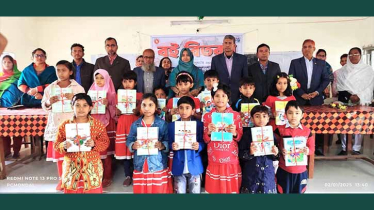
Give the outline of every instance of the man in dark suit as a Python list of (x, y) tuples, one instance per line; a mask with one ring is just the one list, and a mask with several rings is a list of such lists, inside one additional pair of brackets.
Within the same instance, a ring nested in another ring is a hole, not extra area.
[(324, 89), (328, 86), (330, 81), (329, 76), (325, 70), (326, 62), (312, 57), (315, 50), (315, 44), (313, 40), (308, 39), (304, 41), (302, 48), (302, 52), (304, 56), (300, 58), (292, 60), (289, 71), (289, 75), (293, 75), (297, 80), (300, 83), (301, 87), (294, 91), (294, 95), (300, 105), (323, 105), (323, 93)]
[(219, 82), (230, 86), (231, 90), (231, 102), (236, 101), (239, 97), (239, 87), (240, 79), (244, 77), (248, 76), (248, 72), (247, 57), (243, 55), (234, 52), (236, 47), (235, 42), (235, 37), (231, 35), (225, 35), (223, 42), (223, 47), (224, 53), (217, 55), (212, 58), (211, 69), (217, 71), (219, 76)]
[(73, 69), (73, 78), (84, 88), (86, 93), (87, 93), (93, 82), (94, 65), (90, 63), (85, 62), (84, 58), (83, 60), (84, 54), (84, 48), (85, 47), (80, 44), (76, 43), (71, 46), (71, 54), (73, 58), (73, 63), (72, 61)]
[[(303, 42), (302, 48), (302, 52), (304, 56), (300, 58), (292, 60), (289, 71), (289, 75), (293, 75), (297, 80), (300, 83), (301, 87), (297, 89), (293, 92), (297, 100), (300, 105), (312, 105), (317, 106), (323, 104), (323, 92), (330, 82), (329, 75), (325, 70), (326, 62), (312, 57), (315, 50), (315, 41), (308, 39)], [(316, 144), (315, 155), (323, 155), (322, 149), (323, 145), (323, 135), (316, 135)]]
[(116, 39), (110, 37), (105, 40), (105, 48), (107, 52), (108, 56), (101, 57), (96, 60), (95, 69), (94, 67), (95, 70), (99, 69), (103, 69), (107, 70), (113, 82), (116, 91), (121, 88), (123, 88), (122, 85), (122, 80), (123, 76), (126, 72), (131, 71), (131, 69), (129, 61), (117, 55), (118, 46), (117, 43)]
[(257, 48), (257, 56), (259, 61), (249, 66), (248, 71), (249, 76), (252, 77), (255, 82), (254, 98), (258, 99), (260, 103), (265, 102), (268, 96), (271, 85), (275, 79), (276, 75), (281, 72), (280, 68), (278, 63), (272, 62), (268, 60), (270, 53), (270, 47), (266, 44), (260, 44)]
[(165, 87), (165, 73), (164, 69), (155, 66), (154, 62), (155, 54), (153, 50), (151, 49), (146, 49), (143, 53), (143, 59), (144, 59), (141, 67), (137, 67), (133, 70), (137, 75), (137, 92), (148, 93), (152, 93), (154, 88), (159, 87)]

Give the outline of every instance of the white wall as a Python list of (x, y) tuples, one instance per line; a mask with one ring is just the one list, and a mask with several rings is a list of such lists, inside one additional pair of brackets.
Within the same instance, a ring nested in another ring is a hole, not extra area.
[(144, 49), (150, 47), (150, 35), (195, 34), (198, 27), (200, 30), (199, 34), (229, 33), (245, 33), (244, 40), (244, 53), (254, 53), (258, 44), (267, 43), (273, 52), (290, 51), (301, 51), (302, 40), (309, 38), (316, 40), (316, 48), (324, 48), (327, 52), (327, 60), (335, 70), (340, 68), (339, 59), (340, 55), (347, 52), (352, 47), (356, 46), (361, 47), (374, 44), (374, 18), (352, 17), (207, 17), (203, 20), (211, 20), (224, 19), (229, 20), (229, 24), (215, 25), (187, 25), (171, 26), (170, 21), (191, 20), (196, 20), (198, 17), (22, 17), (16, 18), (0, 17), (0, 31), (8, 37), (9, 45), (6, 50), (15, 53), (21, 69), (30, 63), (31, 51), (37, 47), (45, 49), (48, 55), (47, 63), (53, 65), (59, 60), (66, 59), (71, 61), (70, 46), (74, 43), (80, 43), (85, 46), (86, 54), (86, 60), (90, 60), (91, 55), (105, 53), (104, 40), (111, 35), (116, 38), (119, 46), (118, 54), (141, 54)]
[(39, 44), (38, 40), (38, 30), (36, 18), (30, 17), (0, 17), (0, 32), (5, 35), (8, 40), (8, 44), (5, 50), (7, 52), (14, 53), (18, 64), (18, 68), (21, 70), (32, 62), (31, 54), (33, 50), (37, 48)]

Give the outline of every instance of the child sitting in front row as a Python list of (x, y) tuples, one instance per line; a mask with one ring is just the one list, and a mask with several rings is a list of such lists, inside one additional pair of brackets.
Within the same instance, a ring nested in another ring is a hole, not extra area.
[[(239, 143), (239, 158), (243, 161), (242, 169), (243, 173), (242, 186), (241, 193), (276, 193), (275, 172), (273, 165), (273, 162), (278, 154), (278, 148), (275, 146), (272, 147), (272, 151), (275, 155), (254, 156), (254, 154), (259, 148), (253, 143), (252, 136), (252, 132), (250, 128), (249, 130), (245, 131), (241, 140)], [(255, 127), (262, 127), (266, 126), (269, 121), (269, 115), (268, 108), (264, 106), (259, 105), (254, 107), (251, 111), (251, 119)], [(273, 143), (276, 145), (276, 142)]]
[(303, 111), (296, 101), (293, 100), (288, 102), (285, 109), (286, 115), (288, 122), (286, 125), (279, 126), (275, 131), (279, 144), (279, 150), (281, 151), (281, 155), (279, 159), (279, 167), (276, 174), (277, 184), (277, 189), (278, 193), (286, 193), (284, 194), (293, 193), (304, 193), (307, 185), (308, 173), (307, 169), (305, 165), (295, 166), (286, 166), (285, 161), (285, 156), (287, 151), (284, 149), (284, 145), (283, 138), (287, 138), (304, 137), (306, 140), (306, 147), (302, 149), (302, 150), (305, 155), (314, 154), (315, 145), (315, 141), (310, 129), (301, 124), (300, 122), (303, 116)]
[(178, 100), (178, 110), (181, 118), (177, 121), (196, 121), (196, 141), (192, 145), (192, 149), (180, 149), (182, 145), (178, 145), (175, 141), (175, 122), (169, 123), (168, 126), (169, 144), (172, 145), (172, 149), (174, 153), (172, 172), (174, 179), (174, 186), (176, 193), (181, 194), (186, 193), (187, 185), (190, 193), (197, 194), (201, 193), (201, 175), (203, 172), (203, 168), (202, 161), (200, 156), (200, 152), (204, 149), (205, 145), (203, 138), (203, 124), (201, 121), (192, 119), (193, 114), (195, 110), (195, 104), (193, 99), (187, 96), (184, 96)]

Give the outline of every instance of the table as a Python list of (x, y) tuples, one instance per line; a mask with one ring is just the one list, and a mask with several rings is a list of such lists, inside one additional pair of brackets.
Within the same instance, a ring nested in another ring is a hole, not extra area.
[[(374, 134), (374, 107), (360, 106), (349, 107), (345, 110), (340, 110), (336, 108), (332, 108), (327, 105), (323, 105), (321, 106), (307, 106), (303, 107), (304, 111), (304, 117), (301, 122), (302, 124), (311, 129), (313, 134), (324, 134), (324, 154), (326, 154), (328, 149), (328, 134)], [(348, 135), (347, 142), (347, 155), (341, 156), (330, 156), (314, 157), (314, 154), (310, 154), (309, 163), (309, 177), (313, 179), (314, 171), (314, 159), (334, 160), (349, 159), (362, 159), (374, 164), (374, 160), (364, 155), (351, 155), (352, 147), (351, 143), (352, 141), (352, 135)]]
[[(41, 108), (37, 109), (30, 108), (17, 110), (8, 110), (5, 108), (0, 108), (0, 179), (6, 179), (6, 172), (5, 159), (4, 154), (3, 141), (1, 137), (22, 137), (29, 136), (34, 137), (38, 136), (42, 137), (44, 133), (44, 130), (47, 124), (48, 113)], [(28, 159), (36, 157), (39, 153), (34, 151), (39, 151), (38, 147), (44, 148), (37, 141), (34, 146), (34, 140), (32, 140), (31, 147), (31, 155), (21, 159), (20, 161), (16, 161), (8, 166), (10, 167)]]

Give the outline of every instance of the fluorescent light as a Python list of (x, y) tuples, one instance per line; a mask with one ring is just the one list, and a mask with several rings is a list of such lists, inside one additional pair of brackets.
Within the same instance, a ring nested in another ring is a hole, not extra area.
[(194, 25), (211, 24), (218, 24), (229, 23), (229, 21), (227, 20), (195, 20), (193, 21), (171, 21), (171, 25)]

